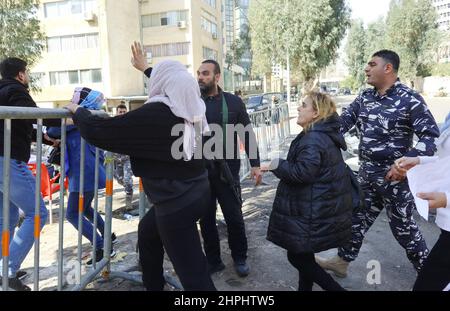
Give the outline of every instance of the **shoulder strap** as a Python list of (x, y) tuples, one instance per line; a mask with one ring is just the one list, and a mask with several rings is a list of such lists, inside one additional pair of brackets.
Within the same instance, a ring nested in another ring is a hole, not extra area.
[(228, 123), (228, 106), (224, 95), (222, 91), (222, 125), (223, 139), (223, 143), (224, 149), (225, 151), (226, 143), (226, 126)]

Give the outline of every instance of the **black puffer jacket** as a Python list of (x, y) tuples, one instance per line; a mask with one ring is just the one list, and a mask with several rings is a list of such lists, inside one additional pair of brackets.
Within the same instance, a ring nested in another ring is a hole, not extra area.
[(344, 245), (350, 239), (351, 233), (352, 202), (350, 181), (340, 149), (346, 149), (345, 140), (339, 132), (340, 125), (337, 114), (314, 125), (309, 131), (300, 133), (292, 143), (286, 160), (280, 160), (279, 167), (272, 172), (280, 179), (269, 223), (267, 239), (287, 250), (297, 253), (306, 252), (318, 252)]

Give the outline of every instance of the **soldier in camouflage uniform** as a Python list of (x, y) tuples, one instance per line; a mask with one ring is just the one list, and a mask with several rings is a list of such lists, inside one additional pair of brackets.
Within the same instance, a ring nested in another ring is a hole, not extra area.
[[(429, 252), (424, 239), (412, 215), (415, 208), (414, 200), (404, 175), (395, 168), (394, 161), (404, 156), (432, 156), (436, 150), (434, 141), (439, 135), (439, 130), (433, 117), (422, 97), (417, 93), (400, 82), (397, 76), (400, 61), (398, 55), (393, 51), (383, 50), (374, 54), (366, 69), (367, 83), (375, 87), (364, 90), (348, 108), (341, 114), (342, 131), (346, 132), (356, 125), (360, 135), (359, 153), (360, 167), (358, 177), (365, 196), (365, 208), (360, 211), (355, 211), (353, 215), (352, 236), (347, 247), (338, 249), (338, 256), (328, 260), (316, 258), (319, 265), (328, 270), (333, 271), (338, 277), (345, 277), (349, 263), (357, 258), (365, 235), (378, 216), (382, 209), (386, 209), (390, 227), (395, 238), (405, 250), (408, 258), (412, 263), (416, 270), (420, 269)], [(413, 134), (418, 136), (419, 142), (413, 147)]]
[[(121, 185), (125, 188), (126, 196), (126, 209), (128, 210), (132, 208), (133, 183), (133, 173), (131, 167), (130, 159), (128, 155), (113, 154), (114, 162), (114, 177), (120, 185)], [(120, 115), (127, 113), (127, 107), (122, 104), (117, 107), (117, 114)]]

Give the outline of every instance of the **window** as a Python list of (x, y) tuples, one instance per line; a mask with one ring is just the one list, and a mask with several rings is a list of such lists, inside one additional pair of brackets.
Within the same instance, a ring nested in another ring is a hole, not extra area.
[(177, 43), (173, 43), (147, 46), (146, 51), (147, 53), (151, 53), (152, 57), (160, 57), (171, 56), (188, 55), (189, 53), (190, 42), (179, 42)]
[(55, 37), (51, 37), (47, 38), (47, 49), (49, 53), (56, 52), (68, 52), (72, 51), (85, 49), (90, 48), (98, 48), (98, 33), (94, 33), (92, 34), (84, 34), (69, 36)]
[(53, 18), (58, 16), (58, 3), (54, 2), (52, 3), (46, 3), (45, 6), (45, 16), (48, 18)]
[(61, 52), (61, 42), (60, 37), (55, 37), (51, 38), (47, 38), (47, 49), (49, 53), (56, 52)]
[(101, 69), (90, 69), (86, 70), (78, 70), (66, 71), (50, 72), (50, 85), (61, 85), (80, 84), (102, 83), (102, 78)]
[(69, 80), (69, 84), (78, 84), (79, 82), (79, 78), (78, 71), (70, 71), (68, 72)]
[(214, 50), (207, 47), (203, 47), (203, 58), (206, 59), (213, 59), (217, 61), (218, 59), (218, 52)]
[(92, 82), (94, 83), (98, 83), (102, 82), (102, 78), (101, 71), (100, 69), (94, 69), (96, 70), (92, 70)]
[(64, 1), (44, 3), (45, 18), (51, 18), (62, 17), (72, 15), (81, 15), (86, 12), (92, 12), (95, 10), (96, 0), (68, 0)]
[(202, 0), (210, 6), (214, 8), (216, 8), (216, 0)]
[(188, 14), (186, 9), (182, 11), (172, 11), (153, 14), (147, 15), (142, 15), (142, 27), (150, 27), (167, 26), (172, 25), (170, 26), (176, 25), (178, 21), (186, 21)]

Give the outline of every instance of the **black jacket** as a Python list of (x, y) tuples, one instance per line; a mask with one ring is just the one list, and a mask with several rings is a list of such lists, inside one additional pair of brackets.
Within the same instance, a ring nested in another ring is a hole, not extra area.
[[(213, 97), (203, 98), (206, 106), (206, 117), (209, 124), (216, 124), (222, 127), (222, 94), (224, 95), (228, 109), (228, 124), (237, 125), (241, 125), (244, 127), (250, 126), (251, 131), (246, 131), (243, 135), (239, 137), (244, 146), (246, 153), (249, 158), (250, 164), (253, 167), (259, 167), (260, 165), (259, 151), (257, 147), (256, 137), (251, 126), (251, 122), (243, 102), (239, 97), (227, 92), (223, 92), (219, 87), (219, 94)], [(240, 168), (240, 155), (238, 140), (238, 133), (234, 133), (233, 146), (235, 152), (232, 159), (227, 158), (227, 162), (233, 175), (238, 176)], [(251, 157), (250, 150), (250, 145), (256, 146), (256, 156)]]
[(74, 115), (73, 119), (83, 138), (96, 147), (116, 153), (129, 155), (134, 176), (157, 179), (163, 178), (167, 179), (184, 180), (196, 177), (205, 173), (204, 161), (193, 159), (189, 161), (177, 160), (172, 157), (171, 149), (173, 144), (181, 136), (171, 136), (172, 127), (178, 124), (184, 124), (184, 120), (174, 115), (168, 106), (162, 103), (151, 103), (122, 115), (106, 119), (92, 114), (89, 110), (79, 107)]
[(308, 252), (318, 252), (344, 245), (351, 238), (351, 230), (352, 204), (350, 179), (340, 149), (346, 149), (345, 140), (339, 132), (340, 125), (337, 114), (314, 125), (309, 131), (300, 133), (292, 143), (286, 160), (281, 160), (278, 168), (272, 171), (280, 180), (277, 190), (269, 223), (267, 239), (280, 246), (295, 253)]
[[(35, 130), (33, 134), (33, 123), (36, 123), (36, 120), (12, 120), (11, 125), (12, 132), (11, 137), (11, 158), (17, 160), (24, 162), (29, 162), (31, 143), (35, 134)], [(0, 106), (26, 107), (37, 108), (36, 104), (31, 97), (26, 87), (18, 81), (14, 79), (2, 79), (0, 82)], [(4, 123), (3, 119), (0, 119), (0, 155), (4, 156)], [(60, 119), (48, 119), (43, 121), (43, 124), (49, 126), (60, 126)]]

